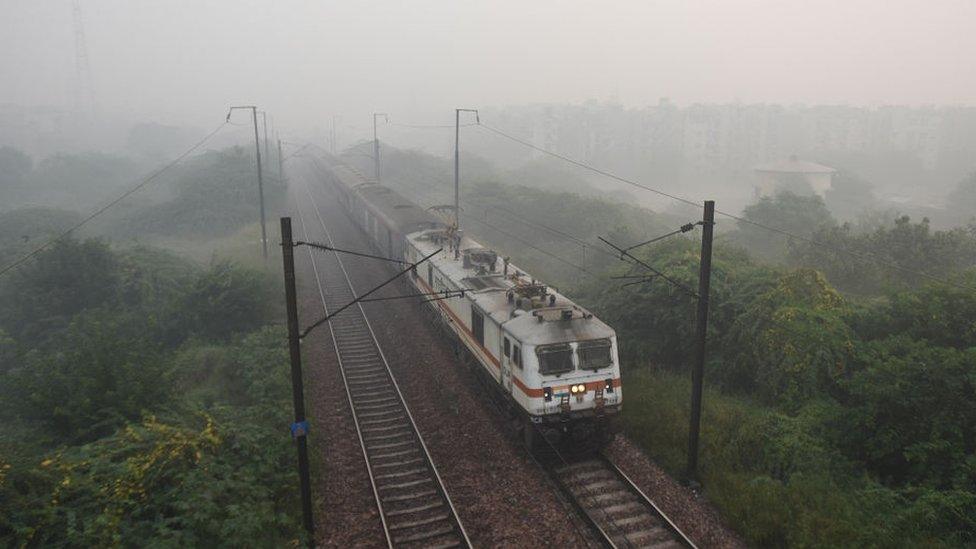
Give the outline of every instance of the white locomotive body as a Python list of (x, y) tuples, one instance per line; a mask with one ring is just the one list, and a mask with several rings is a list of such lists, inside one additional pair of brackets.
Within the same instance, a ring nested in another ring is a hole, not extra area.
[(444, 250), (407, 274), (411, 284), (422, 294), (464, 290), (464, 294), (428, 302), (478, 362), (482, 374), (522, 418), (527, 444), (537, 446), (540, 434), (551, 443), (583, 444), (604, 442), (610, 433), (612, 417), (620, 411), (622, 396), (616, 337), (613, 329), (551, 287), (546, 286), (471, 238), (456, 235), (445, 223), (391, 189), (369, 182), (351, 167), (336, 163), (330, 166), (340, 198), (353, 218), (383, 255), (412, 264), (440, 249)]

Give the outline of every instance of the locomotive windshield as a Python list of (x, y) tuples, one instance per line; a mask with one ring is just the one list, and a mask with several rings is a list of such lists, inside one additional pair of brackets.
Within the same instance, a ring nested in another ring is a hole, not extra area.
[(559, 374), (571, 371), (574, 369), (572, 357), (572, 350), (569, 344), (560, 344), (554, 345), (540, 346), (535, 350), (539, 361), (539, 369), (541, 374), (548, 375)]
[(609, 339), (599, 339), (601, 340), (584, 341), (579, 343), (578, 349), (579, 361), (581, 369), (588, 370), (596, 370), (610, 366), (612, 363), (611, 344)]

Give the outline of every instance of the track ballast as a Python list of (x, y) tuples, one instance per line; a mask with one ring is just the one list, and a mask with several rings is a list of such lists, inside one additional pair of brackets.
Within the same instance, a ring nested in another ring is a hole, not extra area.
[[(358, 304), (339, 313), (329, 322), (332, 339), (377, 506), (389, 547), (471, 547), (470, 542), (406, 404), (362, 307)], [(312, 265), (323, 306), (327, 314), (356, 299), (352, 284), (340, 257), (336, 252), (320, 253), (310, 251)], [(329, 232), (309, 191), (308, 198), (330, 245), (335, 245)], [(309, 239), (304, 217), (298, 212), (305, 238)]]
[(663, 549), (695, 548), (694, 543), (614, 464), (600, 453), (587, 458), (551, 465), (549, 470), (556, 483), (575, 504), (588, 521), (601, 541), (611, 547), (634, 547)]

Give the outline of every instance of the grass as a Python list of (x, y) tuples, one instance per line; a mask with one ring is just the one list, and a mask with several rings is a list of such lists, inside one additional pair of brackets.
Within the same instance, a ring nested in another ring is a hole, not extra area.
[[(233, 233), (223, 237), (207, 238), (152, 237), (141, 240), (143, 244), (164, 248), (178, 253), (198, 263), (205, 264), (222, 260), (228, 260), (243, 266), (257, 270), (262, 270), (266, 264), (263, 260), (260, 223), (255, 222), (242, 227)], [(274, 271), (280, 271), (281, 262), (279, 225), (276, 218), (267, 222), (268, 257), (267, 266)]]
[[(939, 532), (918, 522), (918, 505), (897, 491), (884, 487), (835, 452), (815, 434), (812, 418), (818, 413), (816, 406), (790, 417), (748, 399), (726, 394), (707, 386), (704, 391), (699, 469), (704, 494), (718, 509), (729, 526), (739, 532), (750, 545), (766, 547), (870, 547), (945, 546)], [(633, 368), (624, 372), (625, 404), (620, 422), (624, 433), (673, 476), (681, 478), (685, 471), (691, 390), (690, 376), (657, 370)]]

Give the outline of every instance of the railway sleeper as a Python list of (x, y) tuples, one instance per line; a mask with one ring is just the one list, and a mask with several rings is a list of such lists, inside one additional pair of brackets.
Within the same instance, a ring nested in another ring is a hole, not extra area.
[(357, 354), (361, 354), (372, 351), (374, 347), (371, 340), (364, 340), (362, 341), (349, 342), (341, 341), (337, 341), (337, 342), (344, 352)]
[(384, 496), (382, 499), (384, 503), (392, 503), (403, 502), (437, 495), (438, 493), (434, 490), (425, 490), (427, 491), (416, 492), (408, 494)]
[(589, 471), (578, 473), (568, 476), (567, 481), (574, 483), (579, 483), (586, 480), (599, 477), (604, 477), (611, 480), (613, 477), (610, 472), (604, 469), (597, 470)]
[(399, 530), (410, 529), (437, 523), (440, 522), (448, 522), (451, 516), (449, 513), (440, 513), (426, 518), (389, 525), (389, 529), (392, 531)]
[(371, 418), (388, 416), (392, 414), (397, 414), (402, 416), (402, 408), (398, 406), (398, 408), (390, 411), (380, 412), (375, 412), (357, 413), (357, 416), (361, 418)]
[(351, 380), (347, 379), (347, 384), (351, 386), (359, 387), (368, 386), (376, 386), (378, 383), (374, 380)]
[(660, 523), (656, 519), (646, 514), (640, 513), (624, 518), (619, 518), (611, 519), (614, 525), (625, 528), (630, 528), (634, 526), (643, 524), (652, 526), (659, 527)]
[(397, 483), (386, 484), (378, 487), (379, 490), (400, 490), (424, 484), (432, 483), (434, 481), (429, 477), (425, 477), (425, 478), (412, 481), (408, 481)]
[(386, 378), (386, 371), (381, 368), (370, 368), (372, 369), (355, 372), (350, 372), (346, 374), (346, 379), (350, 379), (358, 381), (362, 379), (369, 379)]
[(362, 430), (365, 435), (368, 430), (369, 434), (389, 431), (397, 429), (410, 430), (410, 426), (405, 423), (400, 423), (398, 424), (394, 424), (381, 427), (370, 427)]
[(445, 502), (439, 500), (434, 502), (426, 504), (418, 505), (411, 507), (389, 511), (384, 514), (389, 517), (398, 516), (422, 512), (443, 507)]
[(416, 448), (412, 448), (410, 449), (387, 453), (371, 455), (370, 458), (373, 460), (379, 460), (392, 458), (397, 457), (401, 457), (405, 455), (412, 454), (416, 454), (419, 450)]
[(400, 432), (388, 433), (379, 433), (375, 434), (371, 433), (370, 434), (364, 433), (364, 440), (368, 443), (380, 442), (384, 441), (400, 439), (407, 437), (413, 438), (413, 432), (406, 429)]
[(392, 448), (402, 447), (410, 445), (416, 445), (416, 441), (411, 437), (411, 440), (387, 444), (371, 445), (367, 442), (367, 447), (370, 451), (377, 450)]
[(599, 508), (603, 502), (618, 500), (619, 501), (623, 501), (628, 495), (632, 495), (628, 491), (621, 489), (596, 494), (588, 493), (578, 494), (579, 499), (584, 502), (586, 506), (594, 508)]
[(619, 487), (619, 483), (613, 480), (607, 480), (603, 481), (597, 481), (579, 485), (579, 490), (587, 493), (591, 493), (595, 491), (602, 491), (612, 487)]
[[(456, 536), (455, 530), (452, 524), (447, 524), (444, 527), (427, 531), (401, 536), (394, 536), (394, 542), (397, 544), (403, 544), (419, 542), (450, 534)], [(459, 542), (455, 541), (453, 545), (445, 545), (436, 547), (450, 547), (457, 546)], [(423, 547), (435, 547), (430, 545), (424, 544)]]
[(357, 409), (366, 411), (388, 409), (388, 408), (400, 406), (399, 402), (393, 401), (385, 403), (371, 404), (367, 404), (357, 403)]
[(636, 545), (649, 547), (663, 542), (674, 541), (670, 532), (662, 528), (654, 527), (655, 528), (646, 529), (626, 534), (622, 538), (627, 541), (626, 545)]
[(612, 515), (628, 511), (639, 510), (645, 510), (645, 507), (641, 503), (634, 501), (623, 503), (614, 505), (601, 509), (602, 512), (608, 515)]
[(349, 358), (347, 357), (343, 359), (343, 369), (349, 373), (354, 373), (372, 368), (382, 367), (382, 361), (378, 355), (372, 355), (367, 358)]
[(392, 387), (381, 387), (379, 391), (360, 393), (357, 395), (360, 397), (364, 397), (371, 398), (383, 396), (387, 398), (392, 398), (397, 399), (396, 395), (392, 392)]
[(404, 471), (374, 475), (374, 478), (378, 480), (382, 479), (401, 478), (413, 475), (424, 474), (428, 472), (427, 468), (423, 467)]
[(364, 405), (369, 405), (377, 403), (386, 402), (396, 402), (398, 399), (390, 393), (390, 396), (382, 398), (378, 398), (362, 399), (358, 400), (357, 404)]
[(561, 474), (567, 474), (570, 472), (590, 468), (590, 469), (597, 468), (603, 469), (598, 462), (591, 460), (588, 461), (583, 461), (566, 465), (559, 468), (558, 471)]
[(398, 461), (382, 464), (376, 464), (372, 465), (373, 469), (401, 467), (418, 463), (422, 463), (425, 461), (420, 458), (415, 458), (407, 460)]

